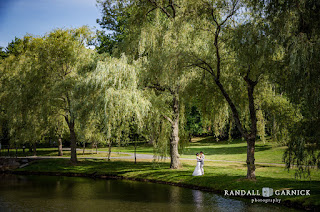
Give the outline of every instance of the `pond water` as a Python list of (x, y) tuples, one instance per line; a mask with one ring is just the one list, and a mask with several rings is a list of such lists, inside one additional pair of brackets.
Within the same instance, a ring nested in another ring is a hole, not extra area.
[(243, 201), (226, 198), (212, 193), (172, 186), (159, 184), (120, 180), (110, 180), (75, 177), (37, 176), (0, 175), (0, 211), (108, 211), (113, 212), (122, 211), (126, 212), (133, 211), (163, 211), (167, 212), (172, 211), (257, 211), (297, 211), (271, 203), (265, 204), (252, 204), (248, 201)]

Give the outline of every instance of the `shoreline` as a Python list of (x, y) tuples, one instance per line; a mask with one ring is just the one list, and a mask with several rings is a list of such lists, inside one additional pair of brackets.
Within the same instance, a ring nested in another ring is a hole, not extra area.
[[(244, 201), (252, 198), (269, 199), (262, 196), (245, 196), (225, 197), (224, 194), (224, 190), (215, 189), (211, 187), (199, 186), (191, 184), (183, 183), (171, 182), (160, 180), (143, 178), (129, 177), (119, 175), (115, 174), (98, 174), (95, 172), (91, 174), (87, 173), (60, 172), (52, 172), (34, 171), (12, 170), (8, 170), (6, 171), (0, 171), (0, 174), (4, 174), (27, 175), (50, 176), (55, 176), (78, 177), (86, 177), (96, 179), (103, 179), (124, 180), (137, 181), (142, 182), (146, 182), (176, 186), (191, 189), (214, 193), (215, 194), (223, 196), (224, 198), (228, 198), (233, 199), (240, 200)], [(310, 211), (319, 211), (320, 207), (315, 205), (302, 205), (301, 203), (294, 201), (281, 199), (279, 205), (284, 206), (289, 208), (300, 209)]]

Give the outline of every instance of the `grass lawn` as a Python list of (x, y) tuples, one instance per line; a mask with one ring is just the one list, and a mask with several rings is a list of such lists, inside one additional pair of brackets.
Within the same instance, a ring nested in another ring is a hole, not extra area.
[[(213, 137), (208, 137), (204, 138), (193, 138), (191, 143), (181, 152), (181, 158), (186, 158), (195, 159), (195, 153), (202, 151), (206, 154), (206, 159), (219, 160), (241, 161), (246, 162), (246, 156), (247, 146), (246, 142), (240, 139), (229, 141), (221, 141), (217, 142)], [(276, 143), (270, 142), (263, 143), (262, 141), (258, 140), (256, 143), (255, 154), (255, 158), (257, 163), (283, 163), (282, 158), (286, 147), (280, 146)], [(152, 146), (146, 144), (144, 145), (142, 144), (137, 147), (137, 153), (142, 154), (153, 154), (153, 150)], [(125, 152), (134, 153), (134, 146), (128, 146), (126, 147), (112, 147), (112, 152)], [(99, 151), (108, 151), (108, 148), (99, 148)]]
[[(104, 153), (98, 152), (98, 154), (96, 154), (96, 150), (94, 149), (87, 149), (83, 155), (83, 153), (82, 149), (81, 151), (77, 151), (77, 157), (81, 158), (82, 157), (108, 157), (108, 153), (106, 152)], [(38, 148), (37, 151), (37, 156), (58, 156), (58, 152), (57, 148)], [(17, 154), (18, 157), (29, 156), (33, 156), (33, 152), (30, 152), (26, 149), (24, 154), (22, 149), (18, 149)], [(116, 157), (129, 156), (128, 154), (120, 153), (120, 154), (117, 152), (115, 152), (111, 154), (111, 157)], [(64, 149), (63, 153), (63, 157), (69, 157), (71, 156), (71, 152), (69, 151), (65, 151)], [(9, 154), (11, 157), (15, 157), (16, 153), (16, 150), (14, 149), (10, 149), (10, 153)], [(8, 156), (8, 153), (7, 150), (2, 150), (1, 154), (3, 155), (1, 156)]]
[[(269, 187), (275, 190), (296, 189), (307, 189), (311, 190), (311, 196), (277, 196), (277, 198), (294, 201), (304, 205), (315, 205), (320, 206), (320, 172), (314, 170), (311, 174), (311, 179), (294, 179), (295, 170), (290, 170), (290, 172), (283, 167), (268, 165), (262, 165), (256, 164), (256, 171), (257, 181), (249, 181), (245, 179), (247, 167), (244, 163), (239, 163), (211, 161), (205, 161), (205, 176), (197, 177), (191, 177), (195, 164), (195, 160), (182, 160), (183, 166), (180, 170), (173, 170), (169, 169), (169, 160), (158, 163), (147, 160), (138, 159), (138, 163), (134, 164), (132, 160), (113, 160), (109, 162), (101, 159), (93, 160), (89, 160), (81, 159), (82, 155), (82, 151), (78, 151), (79, 163), (76, 165), (71, 164), (69, 160), (57, 159), (50, 159), (37, 161), (24, 168), (16, 170), (17, 171), (73, 173), (117, 175), (122, 177), (155, 180), (196, 186), (207, 187), (217, 191), (230, 190), (260, 190), (264, 187)], [(221, 141), (217, 142), (211, 137), (205, 138), (194, 138), (190, 144), (184, 149), (181, 158), (195, 158), (195, 153), (202, 150), (205, 154), (207, 159), (218, 160), (241, 161), (245, 162), (246, 158), (246, 142), (240, 139), (231, 141)], [(255, 154), (256, 162), (273, 163), (282, 163), (282, 157), (285, 147), (282, 147), (275, 143), (257, 141)], [(127, 156), (123, 152), (134, 153), (134, 146), (128, 146), (126, 147), (112, 147), (112, 156)], [(38, 155), (49, 156), (57, 156), (57, 148), (48, 148), (42, 149), (40, 147), (37, 151)], [(96, 154), (92, 154), (95, 150), (86, 149), (85, 157), (106, 157), (108, 148), (100, 148), (97, 150), (106, 152)], [(142, 154), (153, 154), (153, 150), (152, 146), (144, 144), (140, 144), (137, 149), (137, 153)], [(64, 156), (70, 156), (70, 151), (64, 151)], [(20, 149), (18, 154), (23, 154)], [(29, 151), (27, 154), (32, 155)]]
[[(246, 162), (246, 142), (240, 139), (229, 141), (221, 141), (217, 142), (213, 137), (208, 137), (204, 138), (193, 138), (191, 143), (186, 147), (185, 147), (181, 153), (181, 158), (195, 159), (195, 153), (202, 151), (206, 154), (206, 159), (218, 160), (241, 161)], [(280, 146), (279, 147), (277, 143), (269, 142), (264, 143), (258, 140), (256, 143), (255, 154), (256, 163), (262, 162), (263, 163), (283, 163), (282, 159), (284, 151), (286, 147)], [(114, 157), (125, 156), (129, 156), (120, 153), (134, 153), (134, 146), (130, 145), (125, 147), (112, 147), (112, 156)], [(37, 148), (37, 155), (42, 156), (57, 156), (57, 148)], [(86, 148), (85, 157), (107, 157), (108, 148), (99, 148), (98, 151), (105, 151), (105, 153), (93, 154), (90, 153), (95, 153), (95, 149)], [(137, 148), (137, 154), (153, 154), (153, 146), (146, 144), (140, 144)], [(15, 156), (15, 150), (11, 148), (10, 153), (11, 157)], [(20, 148), (18, 151), (18, 156), (24, 156)], [(26, 155), (29, 156), (34, 155), (26, 149)], [(2, 149), (2, 155), (7, 156), (7, 151)], [(69, 156), (70, 152), (68, 151), (64, 151), (64, 156)], [(78, 151), (79, 157), (83, 157), (82, 155), (82, 151)]]
[[(136, 153), (141, 154), (153, 154), (153, 146), (151, 145), (146, 144), (142, 144), (138, 146), (137, 145)], [(121, 152), (134, 153), (135, 150), (133, 145), (129, 145), (129, 146), (120, 147), (116, 146), (112, 147), (111, 151), (114, 152)], [(98, 148), (98, 151), (104, 151), (108, 152), (109, 149), (107, 148)]]
[(27, 171), (36, 172), (50, 172), (73, 173), (83, 173), (90, 174), (92, 173), (114, 175), (132, 178), (136, 178), (154, 180), (158, 180), (167, 182), (180, 183), (191, 185), (207, 187), (217, 190), (237, 190), (241, 189), (250, 190), (260, 190), (264, 187), (270, 187), (275, 190), (288, 189), (310, 189), (311, 196), (277, 196), (277, 198), (298, 202), (304, 205), (320, 205), (320, 173), (317, 171), (312, 172), (312, 176), (311, 180), (307, 179), (295, 179), (293, 170), (289, 172), (282, 167), (268, 166), (257, 165), (256, 173), (257, 177), (257, 181), (249, 181), (243, 178), (246, 176), (246, 166), (242, 164), (237, 163), (211, 162), (207, 161), (205, 165), (205, 175), (198, 177), (191, 176), (195, 165), (195, 161), (183, 161), (183, 167), (178, 170), (169, 169), (169, 162), (154, 163), (147, 160), (139, 160), (136, 165), (130, 160), (115, 160), (108, 162), (105, 160), (88, 160), (80, 159), (77, 165), (71, 164), (69, 160), (57, 159), (48, 159), (38, 161), (26, 167), (16, 170), (19, 172)]
[[(195, 138), (191, 144), (187, 147), (186, 147), (181, 156), (183, 158), (194, 158), (195, 153), (202, 151), (206, 154), (206, 159), (219, 160), (244, 161), (246, 161), (246, 157), (247, 147), (246, 141), (240, 139), (229, 141), (215, 141), (213, 137), (209, 137), (205, 138)], [(258, 140), (255, 146), (255, 162), (268, 163), (283, 163), (282, 158), (286, 147), (280, 146), (276, 143), (271, 142), (267, 142), (263, 143), (262, 141)]]

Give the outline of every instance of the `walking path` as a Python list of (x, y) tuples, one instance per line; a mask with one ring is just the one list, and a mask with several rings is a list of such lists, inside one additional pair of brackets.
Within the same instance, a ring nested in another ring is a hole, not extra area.
[[(64, 159), (70, 159), (70, 156), (66, 157), (67, 156), (28, 156), (24, 157), (18, 157), (16, 158), (21, 158), (40, 159), (59, 159), (57, 158)], [(130, 155), (129, 156), (109, 157), (112, 159), (134, 159), (134, 153), (122, 152), (119, 153), (124, 154)], [(137, 152), (136, 156), (137, 160), (140, 159), (154, 159), (154, 156), (150, 154), (138, 154)], [(219, 162), (236, 163), (240, 163), (244, 164), (246, 162), (242, 161), (238, 161), (222, 160), (216, 160), (206, 159), (205, 161)], [(264, 165), (281, 166), (285, 167), (285, 164), (273, 163), (256, 162), (255, 164), (258, 165)], [(108, 157), (80, 157), (78, 158), (85, 159), (108, 159)], [(196, 159), (184, 158), (180, 158), (180, 160), (183, 160), (192, 161)], [(107, 153), (107, 151), (96, 151), (99, 153)], [(63, 150), (67, 151), (71, 149), (69, 148), (63, 148)], [(77, 149), (77, 151), (82, 151), (82, 149)], [(163, 159), (170, 159), (170, 157), (167, 157)]]

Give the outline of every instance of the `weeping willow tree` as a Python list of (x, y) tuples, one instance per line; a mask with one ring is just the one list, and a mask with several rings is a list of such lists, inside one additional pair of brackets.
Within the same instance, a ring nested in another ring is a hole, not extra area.
[(290, 137), (290, 132), (294, 127), (295, 124), (301, 120), (302, 116), (299, 108), (291, 102), (290, 102), (288, 97), (284, 94), (277, 93), (275, 89), (278, 85), (276, 83), (272, 83), (268, 80), (263, 80), (257, 87), (257, 94), (256, 98), (257, 106), (257, 126), (258, 130), (257, 134), (265, 143), (265, 140), (263, 140), (263, 136), (270, 135), (271, 137), (271, 141), (276, 142), (280, 145), (287, 145), (289, 141)]
[[(242, 5), (240, 1), (234, 1), (207, 1), (200, 3), (191, 3), (190, 7), (194, 10), (190, 10), (190, 16), (195, 18), (192, 24), (197, 24), (198, 30), (193, 31), (196, 35), (193, 43), (198, 43), (202, 46), (198, 46), (191, 51), (194, 56), (194, 62), (192, 64), (202, 70), (205, 70), (213, 79), (214, 84), (223, 97), (225, 102), (227, 103), (235, 124), (238, 130), (247, 143), (247, 179), (256, 179), (255, 170), (255, 144), (259, 129), (262, 136), (264, 130), (258, 128), (258, 116), (262, 125), (262, 111), (257, 110), (259, 105), (258, 98), (259, 93), (258, 86), (266, 80), (268, 75), (272, 69), (273, 62), (280, 58), (275, 57), (271, 40), (265, 35), (269, 28), (260, 18), (252, 15), (248, 16), (240, 10)], [(199, 11), (203, 11), (203, 16), (198, 16)]]
[[(123, 52), (136, 58), (142, 59), (142, 64), (145, 71), (141, 74), (142, 84), (151, 94), (154, 115), (156, 122), (148, 128), (154, 130), (148, 138), (157, 142), (152, 142), (160, 152), (165, 153), (167, 141), (169, 137), (170, 145), (171, 168), (177, 168), (180, 166), (179, 157), (179, 152), (180, 136), (184, 137), (185, 133), (180, 132), (182, 128), (180, 122), (184, 119), (182, 115), (183, 101), (181, 96), (187, 81), (190, 76), (184, 76), (185, 68), (183, 64), (183, 58), (179, 54), (181, 46), (176, 42), (175, 37), (180, 36), (179, 29), (169, 21), (166, 18), (161, 12), (153, 13), (148, 13), (148, 2), (144, 1), (129, 1), (108, 0), (99, 2), (105, 17), (99, 23), (108, 28), (112, 28), (116, 34), (126, 32), (120, 45), (117, 46), (117, 50), (113, 52), (113, 56)], [(162, 136), (158, 136), (153, 133), (162, 133)], [(125, 31), (119, 30), (121, 27)]]
[[(252, 11), (244, 9), (246, 1), (235, 0), (199, 1), (194, 0), (166, 1), (159, 1), (145, 0), (143, 1), (125, 1), (129, 8), (130, 15), (126, 25), (129, 29), (126, 38), (131, 41), (138, 37), (139, 44), (131, 45), (131, 49), (138, 47), (138, 51), (133, 51), (135, 57), (146, 57), (145, 66), (147, 70), (145, 84), (159, 92), (168, 92), (172, 97), (172, 111), (175, 111), (176, 100), (180, 99), (179, 86), (188, 84), (190, 78), (194, 78), (193, 74), (187, 75), (197, 69), (199, 74), (204, 77), (212, 90), (205, 94), (209, 97), (213, 94), (217, 108), (211, 105), (212, 122), (216, 136), (226, 127), (226, 123), (233, 119), (231, 123), (235, 125), (240, 133), (247, 143), (247, 179), (255, 179), (255, 144), (257, 136), (264, 137), (265, 133), (265, 121), (266, 111), (263, 111), (263, 101), (259, 99), (260, 91), (259, 86), (265, 82), (270, 82), (268, 76), (273, 73), (274, 65), (282, 59), (276, 51), (271, 39), (267, 35), (270, 30), (269, 25), (265, 23), (261, 17)], [(173, 119), (178, 120), (178, 112), (163, 116), (171, 123)], [(173, 133), (170, 139), (177, 140), (177, 133)], [(116, 6), (119, 1), (113, 1)], [(131, 31), (134, 36), (130, 37)]]
[(282, 60), (279, 62), (277, 71), (274, 76), (275, 79), (281, 86), (282, 91), (286, 93), (291, 101), (299, 107), (301, 115), (301, 119), (297, 122), (290, 132), (290, 138), (287, 144), (288, 148), (284, 156), (284, 160), (290, 169), (295, 164), (298, 168), (296, 175), (300, 177), (305, 174), (309, 175), (311, 168), (320, 168), (320, 132), (320, 114), (319, 110), (320, 104), (320, 100), (319, 96), (320, 86), (319, 80), (320, 74), (319, 70), (320, 50), (320, 40), (319, 36), (320, 30), (320, 3), (316, 0), (303, 0), (281, 1), (272, 0), (268, 1), (252, 1), (250, 5), (254, 8), (256, 13), (263, 15), (271, 28), (269, 35), (275, 42), (278, 48), (278, 51), (282, 53)]
[(184, 127), (184, 98), (186, 95), (186, 87), (196, 74), (187, 67), (184, 55), (182, 54), (183, 42), (179, 41), (185, 39), (185, 30), (182, 25), (177, 24), (169, 19), (160, 11), (156, 11), (151, 15), (152, 19), (142, 25), (141, 29), (138, 50), (139, 48), (139, 56), (145, 59), (143, 64), (145, 71), (142, 76), (144, 84), (147, 88), (152, 89), (157, 98), (155, 98), (154, 105), (157, 109), (164, 120), (170, 127), (170, 156), (171, 160), (170, 167), (176, 169), (180, 167), (179, 157), (179, 144), (184, 144), (187, 139)]
[(203, 71), (199, 74), (195, 75), (186, 88), (186, 98), (185, 96), (187, 102), (192, 102), (200, 112), (202, 121), (203, 132), (213, 134), (216, 140), (217, 141), (226, 136), (225, 134), (228, 126), (229, 128), (229, 132), (232, 127), (232, 123), (230, 127), (231, 113), (227, 105), (222, 96), (214, 86), (211, 78), (208, 77), (207, 73)]
[[(85, 47), (86, 43), (91, 39), (91, 31), (86, 27), (82, 27), (77, 29), (57, 29), (41, 37), (36, 37), (26, 36), (20, 43), (21, 47), (16, 55), (9, 56), (4, 60), (7, 65), (1, 66), (7, 73), (7, 79), (12, 84), (7, 87), (8, 94), (4, 99), (12, 103), (12, 107), (7, 107), (8, 112), (16, 116), (12, 120), (12, 129), (16, 129), (13, 133), (15, 136), (20, 135), (19, 140), (23, 140), (29, 137), (35, 137), (31, 140), (39, 140), (47, 131), (46, 127), (50, 116), (59, 116), (63, 118), (67, 125), (70, 133), (71, 143), (71, 162), (77, 162), (76, 151), (76, 135), (75, 126), (77, 119), (77, 114), (75, 107), (78, 100), (74, 94), (76, 85), (82, 78), (80, 71), (87, 71), (87, 64), (91, 63), (93, 51)], [(51, 120), (59, 120), (52, 117)], [(19, 130), (25, 133), (17, 133)]]
[(93, 115), (100, 122), (97, 124), (99, 134), (101, 139), (105, 139), (105, 141), (109, 146), (109, 159), (110, 157), (111, 147), (112, 143), (116, 143), (120, 144), (126, 142), (129, 136), (129, 122), (131, 122), (133, 117), (136, 125), (138, 133), (142, 131), (144, 125), (144, 121), (150, 109), (151, 105), (149, 101), (146, 97), (143, 90), (139, 89), (139, 75), (141, 71), (141, 66), (139, 61), (132, 61), (131, 64), (126, 56), (122, 55), (121, 58), (117, 58), (107, 57), (103, 60), (98, 62), (96, 69), (89, 75), (82, 86), (87, 94), (86, 105), (83, 106), (85, 112), (91, 111)]
[(43, 75), (39, 70), (39, 64), (37, 60), (38, 52), (38, 47), (42, 45), (43, 41), (41, 38), (30, 36), (28, 35), (16, 42), (12, 42), (11, 47), (16, 51), (1, 61), (0, 67), (1, 75), (1, 87), (2, 91), (0, 97), (1, 107), (8, 118), (7, 126), (9, 130), (10, 138), (10, 145), (16, 146), (23, 144), (28, 144), (33, 147), (34, 155), (36, 155), (36, 143), (39, 143), (44, 137), (48, 130), (47, 115), (41, 104), (41, 101), (44, 89), (45, 79)]
[[(211, 92), (217, 91), (222, 98), (223, 103), (228, 105), (228, 109), (222, 114), (232, 114), (233, 122), (242, 136), (247, 142), (247, 179), (255, 179), (255, 143), (258, 131), (257, 126), (257, 87), (271, 71), (273, 62), (279, 60), (274, 54), (272, 42), (266, 35), (268, 31), (268, 27), (261, 18), (253, 13), (248, 13), (241, 9), (243, 2), (238, 0), (198, 1), (155, 1), (147, 0), (140, 4), (141, 11), (145, 12), (146, 16), (145, 21), (154, 24), (149, 29), (156, 25), (158, 20), (167, 26), (160, 32), (150, 33), (153, 37), (162, 38), (157, 42), (153, 42), (152, 46), (156, 49), (163, 47), (158, 44), (171, 39), (175, 41), (171, 43), (172, 49), (178, 46), (182, 47), (179, 55), (186, 55), (190, 66), (197, 67), (201, 74), (204, 70), (207, 74), (206, 77), (212, 78), (211, 82), (215, 88)], [(223, 127), (228, 117), (216, 115), (218, 116), (214, 123), (217, 129)], [(159, 13), (163, 14), (161, 19), (157, 19)], [(168, 37), (160, 35), (168, 33)], [(172, 33), (172, 29), (177, 30)], [(149, 38), (149, 40), (158, 40)]]
[[(99, 144), (104, 144), (106, 140), (105, 135), (103, 132), (103, 128), (104, 126), (100, 116), (96, 116), (92, 111), (85, 110), (87, 114), (81, 116), (80, 120), (79, 129), (80, 129), (79, 134), (79, 141), (81, 141), (83, 150), (82, 154), (84, 154), (85, 153), (86, 145), (89, 144), (96, 148), (96, 152), (97, 154), (97, 149)], [(110, 154), (109, 157), (110, 159)]]

